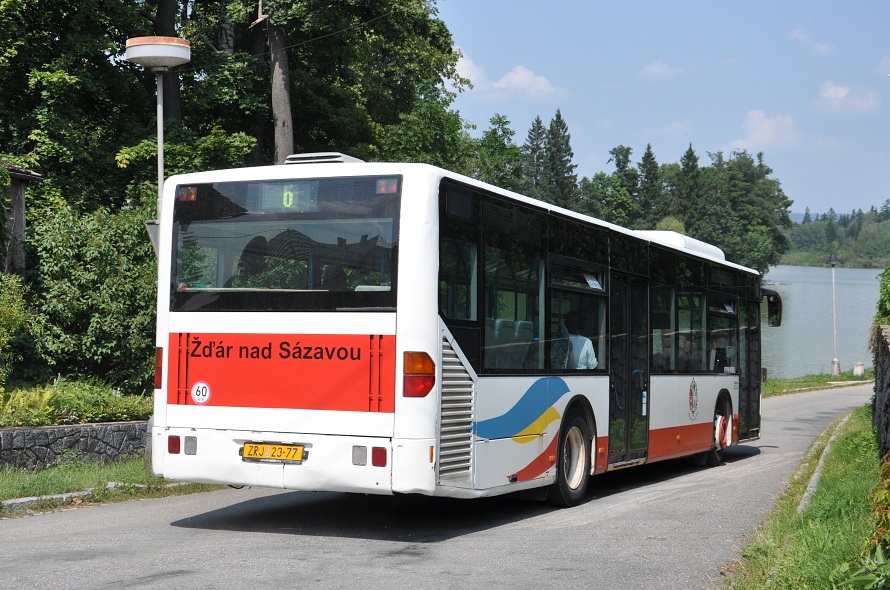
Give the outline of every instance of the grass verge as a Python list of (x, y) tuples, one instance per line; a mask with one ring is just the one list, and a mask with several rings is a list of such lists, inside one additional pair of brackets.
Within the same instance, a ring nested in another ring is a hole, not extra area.
[(840, 387), (858, 383), (867, 383), (873, 381), (875, 377), (875, 369), (865, 369), (864, 375), (860, 377), (854, 376), (852, 371), (837, 376), (826, 374), (819, 374), (787, 379), (783, 378), (769, 378), (761, 384), (763, 398), (786, 394), (797, 393), (802, 391)]
[[(138, 498), (152, 498), (214, 490), (221, 486), (190, 484), (168, 487), (169, 482), (146, 471), (142, 459), (133, 459), (105, 465), (96, 462), (73, 459), (66, 459), (58, 464), (41, 470), (25, 470), (9, 468), (0, 469), (0, 502), (19, 498), (38, 497), (43, 498), (29, 507), (30, 511), (47, 511), (63, 507), (120, 501)], [(87, 493), (63, 499), (54, 499), (50, 497), (85, 490), (93, 490)], [(0, 517), (14, 516), (22, 513), (4, 514), (3, 504), (0, 504)], [(108, 483), (118, 484), (109, 490)]]
[(857, 562), (874, 527), (870, 514), (871, 508), (869, 493), (878, 480), (880, 462), (876, 435), (872, 427), (872, 406), (865, 406), (854, 411), (847, 422), (837, 429), (836, 436), (825, 456), (819, 484), (802, 514), (797, 513), (798, 506), (830, 436), (831, 429), (814, 443), (769, 516), (753, 535), (723, 586), (735, 590), (821, 588), (848, 587), (838, 584), (844, 580), (838, 573), (847, 564)]

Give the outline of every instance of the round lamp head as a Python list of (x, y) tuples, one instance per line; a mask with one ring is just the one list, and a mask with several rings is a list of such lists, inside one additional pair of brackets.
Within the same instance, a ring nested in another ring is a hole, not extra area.
[(163, 70), (187, 63), (190, 59), (190, 41), (176, 37), (148, 36), (128, 39), (126, 43), (126, 59), (132, 62), (154, 70)]

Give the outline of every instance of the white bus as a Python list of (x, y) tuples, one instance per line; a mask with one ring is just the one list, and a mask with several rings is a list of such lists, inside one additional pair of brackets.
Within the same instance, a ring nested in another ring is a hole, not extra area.
[(760, 350), (761, 298), (767, 298), (771, 324), (780, 322), (779, 295), (761, 288), (759, 273), (726, 261), (720, 249), (672, 232), (634, 232), (425, 164), (365, 163), (333, 153), (291, 157), (287, 165), (213, 171), (174, 176), (166, 182), (160, 217), (156, 376), (149, 450), (154, 473), (173, 480), (307, 490), (474, 498), (540, 488), (552, 504), (570, 506), (582, 501), (591, 475), (685, 455), (718, 462), (725, 447), (758, 437), (760, 424)]

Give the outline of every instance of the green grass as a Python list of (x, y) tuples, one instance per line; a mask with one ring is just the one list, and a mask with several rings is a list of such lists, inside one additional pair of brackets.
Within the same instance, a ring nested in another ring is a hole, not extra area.
[(872, 414), (870, 405), (854, 411), (846, 424), (839, 428), (826, 456), (819, 485), (802, 514), (797, 515), (797, 508), (829, 437), (826, 433), (813, 445), (770, 515), (751, 538), (748, 546), (743, 549), (741, 560), (735, 565), (724, 587), (739, 590), (770, 588), (783, 589), (803, 589), (834, 588), (833, 584), (846, 579), (844, 564), (851, 564), (855, 570), (867, 539), (874, 527), (870, 514), (869, 492), (878, 481), (879, 459), (877, 440), (871, 422)]
[(851, 371), (837, 376), (826, 374), (820, 374), (788, 379), (778, 378), (769, 378), (762, 383), (762, 397), (768, 397), (799, 392), (809, 390), (839, 387), (855, 382), (867, 383), (873, 381), (875, 377), (875, 370), (871, 369), (866, 369), (862, 377), (855, 377)]
[[(158, 497), (218, 489), (219, 486), (189, 484), (173, 487), (166, 487), (170, 482), (147, 472), (142, 459), (133, 459), (105, 465), (92, 461), (66, 459), (58, 464), (41, 470), (5, 468), (0, 469), (0, 501), (21, 498), (50, 496), (93, 489), (91, 494), (65, 501), (45, 500), (37, 505), (37, 510), (49, 510), (64, 505), (119, 501), (135, 498)], [(112, 489), (106, 488), (109, 482), (124, 484)], [(4, 516), (1, 507), (0, 516)]]

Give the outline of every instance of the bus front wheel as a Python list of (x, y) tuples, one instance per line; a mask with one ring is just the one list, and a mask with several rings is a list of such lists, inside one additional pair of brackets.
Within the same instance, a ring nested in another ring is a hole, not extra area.
[(546, 499), (549, 504), (562, 507), (571, 507), (579, 504), (584, 497), (589, 482), (591, 465), (591, 442), (590, 429), (585, 419), (579, 415), (574, 415), (565, 421), (560, 429), (559, 434), (557, 461), (557, 480), (548, 490)]

